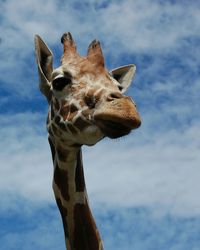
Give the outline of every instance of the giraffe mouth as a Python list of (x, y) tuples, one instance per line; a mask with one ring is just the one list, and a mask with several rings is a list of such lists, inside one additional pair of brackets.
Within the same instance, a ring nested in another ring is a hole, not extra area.
[(130, 133), (132, 129), (129, 127), (125, 125), (118, 122), (106, 120), (99, 120), (98, 119), (97, 124), (104, 135), (112, 139), (118, 138), (129, 134)]

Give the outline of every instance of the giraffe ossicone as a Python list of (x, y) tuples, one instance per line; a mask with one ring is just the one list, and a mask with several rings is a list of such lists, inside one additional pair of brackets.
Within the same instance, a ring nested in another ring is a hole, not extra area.
[(127, 65), (113, 70), (109, 72), (105, 67), (105, 62), (101, 46), (99, 41), (95, 40), (89, 45), (87, 53), (85, 57), (79, 55), (74, 40), (69, 32), (63, 34), (61, 41), (63, 45), (63, 55), (61, 58), (61, 66), (53, 70), (53, 54), (44, 41), (36, 34), (35, 39), (36, 54), (40, 83), (40, 89), (46, 98), (49, 104), (49, 110), (47, 120), (47, 126), (54, 167), (53, 188), (57, 204), (61, 214), (64, 228), (67, 250), (98, 250), (103, 249), (102, 241), (89, 206), (83, 171), (81, 148), (82, 145), (93, 145), (105, 137), (116, 138), (127, 135), (134, 129), (138, 128), (141, 123), (140, 117), (137, 111), (136, 106), (130, 97), (125, 96), (124, 93), (130, 85), (135, 72), (135, 65)]

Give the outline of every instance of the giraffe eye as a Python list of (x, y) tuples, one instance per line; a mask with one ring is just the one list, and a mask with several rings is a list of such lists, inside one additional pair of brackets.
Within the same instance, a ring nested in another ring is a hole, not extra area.
[(70, 84), (71, 84), (71, 78), (69, 77), (58, 77), (60, 78), (56, 78), (55, 81), (54, 79), (52, 83), (53, 87), (54, 90), (61, 91), (65, 88), (64, 87)]

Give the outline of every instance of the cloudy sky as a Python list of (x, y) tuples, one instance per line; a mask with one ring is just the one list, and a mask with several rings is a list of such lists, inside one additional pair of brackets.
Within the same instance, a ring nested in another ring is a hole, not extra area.
[(38, 77), (35, 63), (33, 38), (35, 34), (40, 34), (54, 52), (54, 66), (58, 66), (62, 50), (60, 39), (62, 33), (69, 31), (73, 34), (81, 54), (85, 55), (88, 44), (95, 38), (101, 41), (108, 69), (112, 69), (121, 65), (133, 63), (137, 66), (137, 73), (132, 86), (127, 94), (133, 97), (136, 102), (142, 118), (142, 126), (128, 137), (112, 141), (107, 139), (92, 147), (84, 147), (84, 165), (90, 202), (107, 250), (199, 250), (200, 242), (200, 201), (199, 197), (200, 185), (200, 111), (200, 0), (134, 0), (107, 1), (87, 0), (26, 0), (22, 1), (2, 0), (0, 4), (0, 138), (0, 244), (2, 250), (65, 250), (62, 225), (51, 188), (52, 164), (45, 126), (47, 103), (38, 90)]

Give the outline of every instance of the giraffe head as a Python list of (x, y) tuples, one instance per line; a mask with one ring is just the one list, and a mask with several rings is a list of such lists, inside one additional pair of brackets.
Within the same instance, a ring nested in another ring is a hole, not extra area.
[(124, 66), (108, 72), (104, 64), (104, 58), (99, 41), (95, 40), (89, 45), (86, 57), (80, 56), (77, 52), (75, 43), (70, 33), (65, 33), (61, 39), (64, 49), (60, 67), (53, 69), (53, 55), (48, 47), (37, 34), (35, 38), (37, 60), (40, 80), (40, 89), (47, 99), (50, 107), (47, 122), (47, 127), (50, 134), (56, 139), (60, 140), (64, 143), (70, 144), (87, 145), (93, 145), (104, 137), (117, 138), (129, 134), (131, 130), (139, 127), (141, 123), (140, 117), (136, 109), (136, 105), (131, 98), (124, 95), (132, 80), (135, 70), (135, 65), (130, 65)]

